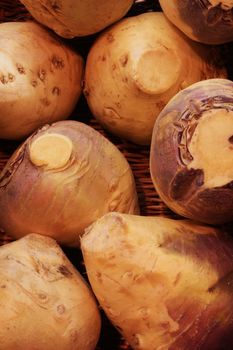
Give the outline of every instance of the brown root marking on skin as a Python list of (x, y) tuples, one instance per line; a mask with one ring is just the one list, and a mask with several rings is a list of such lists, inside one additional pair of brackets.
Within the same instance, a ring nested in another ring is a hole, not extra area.
[(5, 85), (6, 84), (14, 81), (15, 80), (15, 76), (13, 74), (9, 73), (6, 75), (2, 74), (0, 75), (0, 79), (1, 83)]
[(110, 32), (109, 32), (106, 37), (108, 42), (111, 43), (115, 41), (115, 39), (112, 33)]
[(61, 304), (57, 306), (57, 312), (60, 314), (64, 314), (66, 309), (65, 310), (65, 306), (62, 304)]
[(65, 265), (61, 265), (60, 267), (59, 265), (58, 272), (60, 272), (63, 276), (67, 277), (71, 277), (73, 275)]
[(120, 59), (120, 62), (123, 68), (124, 67), (127, 65), (129, 59), (128, 54), (123, 55)]
[(49, 100), (47, 98), (43, 98), (41, 99), (40, 100), (40, 101), (43, 105), (47, 107), (48, 106), (51, 104)]
[(1, 83), (5, 85), (6, 84), (8, 83), (8, 80), (6, 76), (2, 74), (0, 77), (0, 79)]
[(34, 79), (31, 83), (32, 86), (35, 87), (38, 85), (37, 81), (35, 80)]
[(61, 92), (60, 88), (58, 87), (54, 87), (52, 91), (52, 94), (55, 95), (59, 96)]
[(17, 69), (20, 74), (26, 74), (25, 68), (24, 68), (22, 64), (18, 63), (16, 63), (16, 65)]
[(187, 169), (185, 168), (178, 172), (171, 182), (170, 193), (170, 197), (175, 200), (183, 200), (192, 196), (192, 194), (196, 192), (197, 188), (198, 187), (202, 186), (204, 182), (204, 174), (202, 169)]
[(120, 109), (121, 107), (121, 103), (120, 102), (116, 102), (114, 103), (117, 108)]
[(60, 10), (61, 10), (61, 4), (56, 0), (51, 0), (50, 3), (51, 3), (51, 7), (54, 12), (56, 12)]
[(104, 55), (103, 54), (102, 59), (103, 62), (106, 61), (106, 56)]
[(56, 69), (63, 69), (65, 65), (63, 59), (55, 55), (53, 55), (51, 61), (53, 65)]
[(86, 87), (83, 91), (83, 93), (85, 97), (89, 97), (90, 95), (90, 90), (87, 88)]
[(8, 76), (8, 78), (9, 82), (13, 82), (15, 80), (15, 76), (13, 74), (9, 73)]
[(97, 271), (96, 274), (96, 278), (97, 278), (99, 283), (102, 284), (103, 282), (102, 277), (102, 273)]
[(46, 76), (46, 71), (44, 69), (40, 69), (38, 72), (38, 76), (41, 81), (43, 82), (45, 80)]
[(76, 330), (72, 330), (70, 333), (71, 340), (72, 342), (76, 342), (78, 339), (78, 331)]
[(47, 298), (47, 295), (43, 293), (39, 293), (38, 295), (39, 299), (44, 300), (48, 299)]
[(140, 342), (139, 335), (135, 334), (133, 334), (132, 337), (131, 343), (133, 347), (138, 348), (140, 347)]

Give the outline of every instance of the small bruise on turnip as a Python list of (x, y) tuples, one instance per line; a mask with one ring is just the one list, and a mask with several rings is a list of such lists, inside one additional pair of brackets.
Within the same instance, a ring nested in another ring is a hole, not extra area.
[(209, 224), (222, 224), (233, 220), (233, 90), (233, 82), (226, 79), (211, 79), (194, 84), (180, 92), (167, 104), (155, 122), (152, 139), (150, 154), (150, 171), (155, 188), (162, 199), (173, 211), (183, 216)]
[(162, 9), (167, 18), (191, 39), (202, 43), (215, 45), (218, 44), (222, 44), (233, 41), (233, 0), (174, 0), (159, 0)]
[(134, 350), (217, 350), (221, 349), (231, 350), (233, 341), (233, 296), (232, 292), (233, 274), (233, 239), (224, 232), (212, 227), (198, 225), (188, 220), (174, 220), (162, 217), (147, 217), (114, 213), (108, 213), (94, 223), (81, 238), (81, 247), (88, 276), (93, 291), (107, 316), (128, 342)]
[(125, 18), (104, 31), (95, 41), (88, 54), (85, 71), (85, 79), (84, 93), (92, 113), (105, 128), (114, 134), (138, 144), (150, 144), (153, 127), (156, 118), (166, 104), (177, 92), (198, 81), (210, 78), (226, 78), (227, 74), (220, 61), (220, 52), (218, 47), (212, 48), (192, 41), (184, 35), (159, 12), (151, 12), (128, 18)]
[(101, 319), (96, 300), (91, 290), (80, 274), (70, 262), (56, 242), (51, 238), (35, 234), (30, 234), (19, 240), (0, 247), (0, 306), (1, 310), (0, 317), (0, 350), (94, 350), (99, 339), (101, 324)]
[(30, 21), (28, 22), (13, 22), (0, 24), (0, 98), (0, 138), (7, 139), (20, 139), (25, 138), (44, 124), (54, 122), (68, 118), (78, 102), (82, 89), (81, 83), (83, 78), (84, 66), (83, 58), (76, 52), (63, 43), (55, 34), (35, 22)]
[(16, 238), (23, 236), (26, 232), (35, 232), (53, 237), (61, 244), (73, 246), (79, 246), (79, 237), (87, 226), (107, 212), (116, 211), (135, 214), (139, 212), (137, 193), (133, 174), (129, 164), (123, 154), (107, 139), (94, 129), (87, 125), (76, 121), (67, 120), (44, 126), (26, 140), (14, 153), (3, 170), (0, 179), (0, 227), (7, 233)]

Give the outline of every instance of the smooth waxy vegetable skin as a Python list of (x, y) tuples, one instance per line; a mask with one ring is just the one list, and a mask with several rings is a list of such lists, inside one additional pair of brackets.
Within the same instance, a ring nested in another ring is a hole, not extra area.
[(62, 121), (44, 127), (27, 139), (9, 160), (0, 177), (0, 227), (15, 238), (19, 238), (29, 232), (34, 232), (54, 237), (60, 244), (79, 246), (79, 237), (87, 226), (104, 214), (110, 211), (115, 211), (131, 213), (138, 213), (138, 202), (134, 179), (130, 166), (123, 155), (113, 144), (94, 129), (82, 123), (70, 121)]
[(174, 220), (158, 217), (147, 217), (127, 215), (116, 213), (108, 213), (89, 228), (80, 241), (89, 280), (96, 296), (103, 309), (109, 318), (135, 350), (156, 350), (160, 349), (179, 350), (191, 349), (195, 350), (220, 349), (231, 350), (233, 340), (233, 296), (232, 292), (233, 274), (233, 240), (223, 232), (211, 227), (197, 225), (191, 222)]
[(152, 179), (155, 187), (162, 200), (176, 213), (189, 218), (211, 224), (220, 224), (233, 220), (233, 165), (233, 82), (225, 79), (211, 79), (194, 84), (178, 93), (166, 106), (156, 120), (153, 132), (150, 155), (150, 167)]
[(93, 294), (79, 273), (73, 266), (53, 239), (35, 234), (30, 234), (19, 240), (0, 247), (0, 306), (1, 310), (0, 317), (1, 326), (0, 333), (1, 350), (94, 350), (100, 335), (101, 320), (98, 308)]

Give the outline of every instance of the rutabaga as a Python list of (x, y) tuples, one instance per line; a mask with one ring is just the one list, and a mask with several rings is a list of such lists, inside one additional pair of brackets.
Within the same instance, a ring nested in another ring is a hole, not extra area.
[(85, 73), (85, 84), (84, 93), (92, 113), (105, 128), (115, 134), (138, 144), (150, 144), (153, 127), (156, 118), (168, 101), (180, 90), (200, 80), (217, 77), (226, 77), (226, 71), (218, 66), (219, 51), (210, 47), (196, 43), (187, 38), (168, 21), (162, 13), (146, 13), (141, 15), (124, 19), (108, 29), (101, 34), (91, 48), (88, 55)]
[(72, 38), (78, 36), (84, 36), (96, 33), (122, 18), (130, 8), (134, 1), (132, 0), (58, 0), (49, 1), (45, 0), (20, 0), (26, 7), (33, 17), (39, 22), (54, 30), (58, 34), (62, 37), (67, 38)]
[(153, 182), (157, 192), (165, 203), (175, 212), (188, 218), (210, 224), (220, 224), (233, 220), (233, 101), (233, 82), (226, 79), (210, 79), (192, 85), (180, 92), (170, 100), (156, 120), (153, 132), (150, 155), (150, 169)]
[(130, 166), (121, 152), (107, 139), (91, 127), (79, 122), (70, 120), (62, 121), (43, 127), (26, 140), (9, 160), (0, 177), (0, 227), (8, 234), (18, 238), (30, 232), (51, 236), (61, 244), (79, 246), (79, 235), (83, 233), (85, 228), (102, 215), (110, 211), (116, 211), (128, 213), (138, 213), (138, 202), (134, 179)]
[(160, 217), (146, 217), (113, 213), (109, 213), (92, 225), (81, 238), (81, 247), (88, 276), (93, 290), (101, 306), (108, 317), (135, 350), (177, 349), (182, 350), (217, 350), (222, 349), (231, 350), (233, 341), (233, 296), (232, 292), (233, 274), (233, 240), (222, 232), (211, 227), (195, 225), (191, 222)]
[(13, 22), (0, 24), (0, 97), (0, 138), (9, 139), (19, 139), (24, 138), (30, 134), (42, 125), (60, 120), (65, 119), (71, 114), (81, 94), (81, 85), (84, 67), (83, 60), (80, 55), (69, 48), (55, 35), (38, 24), (33, 22)]
[(159, 0), (162, 9), (169, 20), (174, 24), (190, 38), (197, 41), (207, 44), (221, 44), (233, 41), (233, 1), (231, 0), (188, 0)]
[(53, 239), (35, 234), (31, 234), (19, 240), (0, 247), (0, 321), (1, 325), (0, 336), (1, 350), (79, 350), (94, 350), (99, 339), (101, 324), (100, 314), (93, 294), (79, 273), (69, 261)]

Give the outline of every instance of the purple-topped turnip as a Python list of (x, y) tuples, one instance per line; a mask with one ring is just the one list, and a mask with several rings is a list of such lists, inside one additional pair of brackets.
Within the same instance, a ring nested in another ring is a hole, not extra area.
[(162, 9), (169, 20), (174, 24), (190, 38), (197, 41), (207, 44), (222, 44), (228, 42), (233, 41), (233, 0), (191, 0), (159, 0)]
[(212, 79), (199, 82), (179, 92), (166, 106), (156, 120), (153, 132), (150, 157), (150, 167), (152, 179), (158, 193), (164, 202), (175, 212), (189, 218), (211, 224), (220, 224), (233, 220), (233, 82), (225, 79)]
[(88, 125), (75, 121), (68, 120), (45, 126), (28, 138), (12, 156), (3, 170), (0, 177), (0, 227), (7, 233), (15, 238), (19, 238), (29, 232), (37, 233), (53, 237), (61, 244), (72, 246), (79, 246), (79, 236), (87, 226), (107, 212), (112, 211), (131, 213), (138, 213), (138, 203), (134, 179), (130, 166), (121, 152), (107, 139)]

